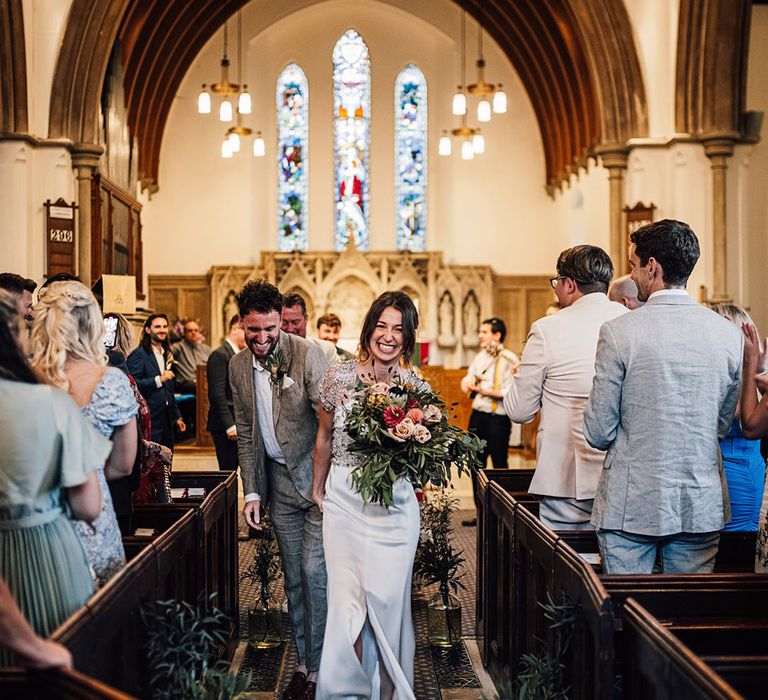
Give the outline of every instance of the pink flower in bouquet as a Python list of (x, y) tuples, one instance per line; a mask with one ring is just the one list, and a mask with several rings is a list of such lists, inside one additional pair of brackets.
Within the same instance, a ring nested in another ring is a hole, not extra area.
[(370, 395), (386, 395), (390, 387), (387, 383), (383, 382), (378, 382), (373, 384), (369, 387), (368, 391)]
[(424, 408), (423, 413), (423, 421), (426, 423), (438, 423), (442, 418), (442, 413), (439, 407), (433, 404), (429, 404)]
[(392, 438), (399, 442), (403, 442), (412, 436), (416, 427), (410, 418), (403, 418), (397, 425), (389, 428), (388, 432)]
[(432, 438), (430, 431), (423, 425), (419, 424), (415, 426), (413, 433), (413, 439), (422, 444), (427, 442)]
[(383, 419), (388, 428), (393, 428), (399, 424), (405, 417), (405, 412), (400, 406), (389, 406), (384, 410)]
[(410, 408), (406, 413), (406, 417), (410, 418), (415, 424), (421, 423), (424, 417), (422, 410), (418, 408)]

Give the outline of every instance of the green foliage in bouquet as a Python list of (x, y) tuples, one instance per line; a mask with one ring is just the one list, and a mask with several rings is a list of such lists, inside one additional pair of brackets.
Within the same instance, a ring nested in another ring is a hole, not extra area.
[(281, 578), (282, 572), (277, 542), (273, 538), (263, 537), (256, 540), (256, 544), (253, 561), (240, 576), (240, 582), (247, 580), (253, 585), (258, 586), (260, 599), (264, 609), (269, 608), (274, 583)]
[(146, 633), (146, 647), (150, 681), (151, 697), (155, 700), (228, 700), (235, 698), (246, 690), (250, 684), (250, 673), (239, 676), (229, 673), (229, 663), (218, 658), (216, 651), (227, 643), (227, 616), (220, 610), (214, 607), (208, 613), (201, 602), (195, 607), (185, 602), (167, 600), (145, 604), (140, 611)]
[(355, 387), (355, 396), (345, 426), (352, 439), (349, 450), (358, 456), (358, 464), (352, 472), (353, 485), (366, 503), (379, 503), (391, 508), (393, 504), (393, 485), (401, 477), (416, 485), (424, 486), (430, 482), (438, 487), (448, 485), (453, 465), (461, 473), (469, 474), (480, 466), (478, 457), (486, 443), (475, 435), (450, 424), (448, 412), (443, 401), (425, 382), (417, 381), (402, 382), (396, 379), (390, 384), (379, 383), (370, 385), (358, 380)]

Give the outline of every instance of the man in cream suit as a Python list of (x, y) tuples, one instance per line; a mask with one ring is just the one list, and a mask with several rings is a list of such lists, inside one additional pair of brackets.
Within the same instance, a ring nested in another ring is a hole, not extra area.
[(630, 265), (643, 307), (603, 325), (598, 344), (594, 384), (584, 413), (584, 434), (590, 445), (607, 451), (594, 503), (593, 515), (605, 573), (652, 573), (658, 551), (664, 573), (707, 573), (713, 570), (720, 530), (730, 517), (726, 483), (718, 441), (728, 433), (739, 398), (743, 340), (739, 327), (693, 300), (684, 289), (699, 256), (699, 242), (687, 223), (665, 219), (640, 228), (630, 236)]
[(326, 574), (322, 540), (322, 515), (311, 497), (313, 450), (318, 427), (317, 410), (321, 385), (328, 363), (320, 349), (303, 338), (280, 331), (283, 299), (277, 287), (263, 280), (247, 282), (237, 296), (240, 318), (249, 352), (241, 351), (230, 360), (229, 371), (238, 440), (239, 461), (245, 496), (244, 516), (249, 526), (259, 530), (261, 505), (267, 507), (273, 524), (283, 562), (286, 592), (298, 656), (298, 668), (283, 695), (284, 700), (313, 698), (324, 633), (326, 612)]
[(561, 307), (559, 312), (536, 321), (531, 327), (518, 371), (504, 399), (504, 407), (512, 421), (523, 423), (531, 421), (540, 409), (541, 419), (537, 440), (537, 465), (529, 491), (541, 496), (540, 517), (543, 523), (554, 529), (591, 529), (590, 521), (592, 503), (605, 454), (587, 445), (582, 430), (583, 411), (592, 383), (598, 334), (602, 324), (627, 312), (625, 306), (608, 300), (606, 294), (613, 272), (611, 260), (604, 250), (594, 246), (581, 245), (562, 251), (557, 262), (557, 275), (551, 282)]

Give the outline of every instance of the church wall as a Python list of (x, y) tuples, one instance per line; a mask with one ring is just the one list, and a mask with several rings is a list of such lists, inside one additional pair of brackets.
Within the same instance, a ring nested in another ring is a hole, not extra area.
[[(246, 80), (254, 98), (254, 114), (244, 118), (245, 125), (262, 130), (267, 144), (267, 158), (258, 159), (242, 151), (229, 161), (219, 157), (220, 146), (226, 127), (212, 115), (196, 114), (196, 97), (201, 84), (217, 78), (223, 37), (219, 32), (199, 56), (183, 83), (170, 114), (162, 148), (158, 191), (143, 209), (146, 274), (200, 274), (214, 264), (250, 264), (258, 261), (260, 251), (276, 247), (276, 183), (275, 80), (286, 63), (297, 61), (309, 79), (310, 144), (309, 149), (309, 234), (311, 250), (331, 249), (334, 229), (331, 52), (338, 37), (352, 25), (368, 43), (372, 60), (371, 249), (393, 249), (395, 219), (393, 109), (395, 77), (412, 60), (426, 73), (429, 95), (429, 193), (428, 250), (444, 250), (447, 264), (490, 264), (500, 274), (543, 273), (552, 269), (551, 251), (568, 245), (568, 230), (561, 225), (561, 206), (546, 195), (543, 148), (531, 104), (510, 64), (495, 44), (486, 38), (487, 78), (503, 83), (509, 98), (509, 112), (483, 125), (488, 151), (473, 161), (461, 161), (456, 143), (449, 159), (437, 156), (437, 142), (442, 129), (457, 126), (459, 118), (450, 115), (451, 98), (460, 74), (458, 43), (459, 14), (453, 3), (414, 3), (414, 13), (372, 0), (335, 0), (301, 9), (264, 27), (266, 9), (251, 5), (244, 12), (243, 33), (248, 43)], [(475, 25), (468, 20), (468, 77), (474, 79)], [(234, 57), (235, 22), (230, 23), (230, 55)], [(454, 12), (452, 25), (439, 10)]]
[(63, 196), (67, 202), (73, 202), (75, 194), (74, 181), (69, 154), (63, 147), (51, 147), (35, 148), (25, 141), (1, 141), (0, 146), (0, 224), (0, 271), (13, 271), (41, 282), (45, 272), (45, 256), (44, 203), (48, 198), (53, 201)]
[(645, 86), (648, 109), (649, 137), (670, 137), (675, 131), (675, 73), (679, 11), (679, 0), (623, 0), (632, 24), (636, 48), (640, 62)]
[(47, 137), (52, 80), (72, 0), (23, 0), (28, 85), (29, 119), (30, 133), (40, 137)]
[[(755, 146), (741, 147), (746, 153), (739, 167), (739, 175), (747, 179), (739, 195), (739, 203), (742, 214), (745, 245), (743, 254), (745, 279), (742, 284), (749, 293), (748, 303), (761, 333), (765, 336), (768, 332), (768, 271), (766, 267), (768, 255), (768, 117), (765, 116), (762, 128), (762, 141)], [(746, 106), (748, 110), (761, 111), (768, 115), (768, 93), (765, 88), (768, 83), (768, 5), (753, 5), (749, 56)]]

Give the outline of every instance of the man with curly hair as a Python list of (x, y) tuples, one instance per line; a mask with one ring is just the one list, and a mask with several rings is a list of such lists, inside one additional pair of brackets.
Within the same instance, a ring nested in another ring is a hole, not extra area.
[(284, 301), (280, 291), (264, 279), (247, 282), (237, 296), (241, 324), (249, 352), (241, 351), (230, 360), (229, 371), (238, 440), (239, 461), (245, 496), (244, 515), (249, 527), (261, 529), (261, 506), (267, 509), (274, 528), (284, 566), (286, 591), (298, 656), (298, 668), (283, 695), (284, 700), (313, 698), (325, 627), (326, 609), (326, 572), (322, 540), (322, 515), (311, 494), (313, 453), (318, 427), (317, 414), (321, 383), (329, 364), (320, 348), (301, 337), (281, 330)]

